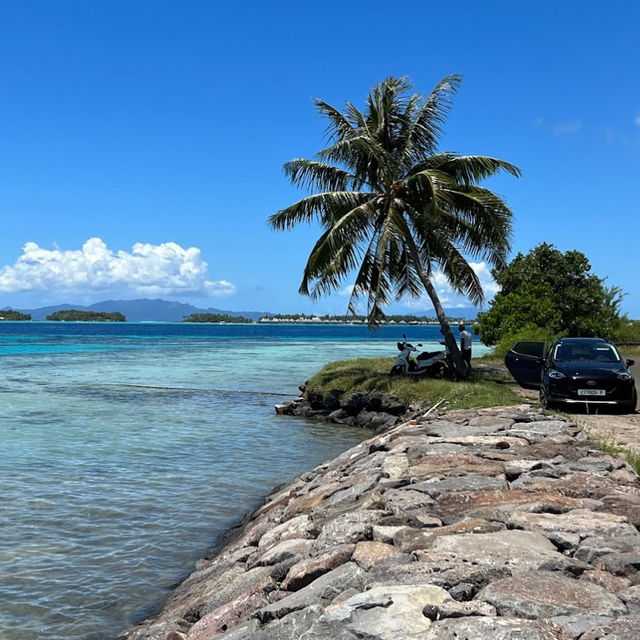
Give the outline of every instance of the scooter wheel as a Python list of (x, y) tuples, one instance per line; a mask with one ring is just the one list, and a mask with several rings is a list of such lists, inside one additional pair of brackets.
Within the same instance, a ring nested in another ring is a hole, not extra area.
[(402, 374), (402, 367), (401, 367), (398, 365), (395, 366), (394, 365), (390, 371), (390, 375), (393, 376), (398, 376)]

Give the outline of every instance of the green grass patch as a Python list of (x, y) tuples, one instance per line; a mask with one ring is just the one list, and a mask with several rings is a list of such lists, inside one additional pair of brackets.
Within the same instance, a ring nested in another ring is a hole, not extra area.
[(606, 438), (592, 434), (591, 433), (590, 437), (597, 447), (604, 452), (623, 459), (632, 466), (636, 473), (640, 474), (640, 454), (626, 447), (617, 444)]
[(453, 382), (449, 380), (401, 376), (389, 376), (395, 358), (361, 358), (334, 362), (327, 365), (310, 379), (307, 389), (320, 387), (326, 391), (336, 389), (348, 393), (360, 391), (365, 392), (376, 390), (381, 392), (395, 395), (405, 401), (427, 400), (434, 404), (443, 400), (440, 410), (514, 405), (522, 403), (522, 397), (514, 393), (510, 384), (475, 374), (465, 381)]

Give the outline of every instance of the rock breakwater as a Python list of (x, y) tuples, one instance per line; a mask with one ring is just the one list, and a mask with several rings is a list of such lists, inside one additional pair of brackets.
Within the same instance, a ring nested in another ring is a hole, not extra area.
[(160, 616), (118, 636), (119, 640), (449, 640), (573, 640), (638, 640), (640, 631), (640, 481), (627, 463), (597, 450), (580, 428), (562, 417), (551, 417), (525, 405), (514, 407), (458, 411), (415, 418), (371, 438), (273, 492), (262, 507), (249, 516), (215, 557), (200, 561), (195, 572), (176, 589)]
[(405, 421), (420, 412), (426, 411), (431, 405), (426, 401), (408, 403), (393, 395), (377, 391), (345, 393), (341, 390), (324, 390), (320, 388), (307, 389), (306, 383), (300, 387), (302, 394), (292, 401), (276, 405), (276, 412), (281, 415), (290, 415), (302, 417), (323, 419), (329, 422), (369, 428), (377, 432), (382, 432)]

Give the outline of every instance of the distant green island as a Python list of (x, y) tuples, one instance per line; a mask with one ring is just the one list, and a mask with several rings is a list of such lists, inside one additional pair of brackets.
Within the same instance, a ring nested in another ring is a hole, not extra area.
[(0, 321), (26, 321), (31, 320), (31, 314), (23, 313), (19, 311), (8, 309), (0, 310)]
[(69, 310), (61, 310), (53, 313), (47, 316), (45, 320), (52, 321), (76, 321), (99, 322), (126, 322), (126, 316), (119, 312), (103, 312), (91, 311)]
[(204, 322), (213, 323), (241, 323), (245, 324), (254, 322), (250, 319), (242, 316), (234, 316), (226, 314), (210, 313), (195, 313), (183, 318), (183, 322), (206, 323)]

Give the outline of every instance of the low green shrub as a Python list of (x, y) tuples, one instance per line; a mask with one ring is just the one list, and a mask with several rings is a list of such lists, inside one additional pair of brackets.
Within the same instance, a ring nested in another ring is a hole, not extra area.
[(516, 342), (523, 341), (545, 341), (550, 345), (553, 340), (559, 336), (547, 329), (539, 327), (535, 325), (528, 325), (518, 330), (505, 335), (499, 340), (495, 347), (492, 355), (503, 361), (505, 355), (513, 346)]

